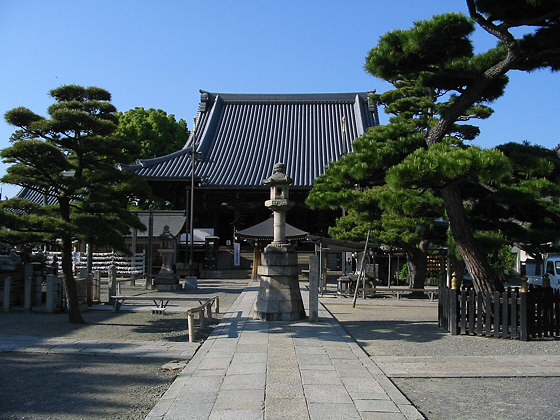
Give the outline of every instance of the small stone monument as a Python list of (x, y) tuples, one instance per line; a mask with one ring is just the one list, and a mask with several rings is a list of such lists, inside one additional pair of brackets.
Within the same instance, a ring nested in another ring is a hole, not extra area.
[(160, 270), (154, 280), (154, 285), (158, 291), (171, 291), (178, 290), (182, 287), (179, 283), (179, 278), (176, 273), (173, 272), (171, 265), (172, 258), (175, 253), (175, 237), (170, 233), (169, 226), (165, 225), (162, 233), (159, 237), (161, 241), (161, 246), (158, 251), (162, 258), (162, 265)]
[(293, 182), (290, 177), (285, 174), (285, 164), (277, 163), (274, 167), (274, 174), (263, 182), (270, 187), (270, 199), (265, 202), (265, 206), (273, 211), (274, 229), (273, 242), (266, 247), (262, 256), (261, 264), (258, 268), (258, 273), (261, 277), (259, 291), (254, 310), (254, 318), (269, 321), (289, 321), (305, 319), (306, 317), (299, 287), (297, 259), (297, 254), (291, 245), (286, 241), (285, 228), (285, 219), (286, 211), (294, 205), (289, 200), (289, 185)]

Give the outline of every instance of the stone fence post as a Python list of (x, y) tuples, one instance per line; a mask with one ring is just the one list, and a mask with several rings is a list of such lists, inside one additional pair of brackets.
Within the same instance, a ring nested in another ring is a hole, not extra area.
[(46, 311), (50, 313), (54, 313), (62, 308), (62, 279), (52, 274), (49, 274), (46, 281), (47, 285), (46, 300)]
[(95, 302), (100, 302), (101, 300), (101, 273), (99, 270), (95, 270), (93, 274), (93, 298)]
[(25, 310), (30, 311), (32, 308), (33, 303), (32, 299), (33, 279), (33, 266), (29, 263), (24, 264), (24, 306)]
[(111, 297), (117, 294), (117, 273), (115, 265), (111, 265), (108, 270), (108, 297), (107, 301), (112, 304), (113, 300)]

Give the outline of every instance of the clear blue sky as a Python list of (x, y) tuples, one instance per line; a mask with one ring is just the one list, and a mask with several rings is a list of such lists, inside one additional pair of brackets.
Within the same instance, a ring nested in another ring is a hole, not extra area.
[[(190, 129), (199, 101), (199, 89), (217, 92), (244, 93), (282, 93), (384, 91), (389, 87), (363, 70), (366, 55), (382, 34), (393, 29), (410, 27), (413, 21), (448, 11), (466, 12), (465, 0), (421, 0), (364, 1), (298, 0), (271, 1), (217, 0), (100, 0), (92, 1), (60, 0), (0, 0), (0, 110), (2, 114), (17, 106), (25, 106), (44, 116), (52, 101), (47, 92), (57, 86), (74, 83), (86, 86), (95, 85), (109, 90), (119, 111), (125, 111), (134, 107), (159, 108), (186, 120)], [(475, 143), (488, 148), (507, 141), (528, 141), (551, 148), (560, 143), (558, 130), (560, 87), (560, 75), (543, 72), (513, 74), (505, 95), (493, 104), (495, 115), (479, 125), (484, 132)], [(0, 124), (0, 148), (7, 147), (14, 128), (5, 124), (2, 117)], [(474, 39), (477, 50), (482, 51), (495, 41), (478, 30)], [(13, 196), (19, 188), (3, 184), (3, 196)], [(6, 166), (0, 163), (0, 175), (4, 175)]]

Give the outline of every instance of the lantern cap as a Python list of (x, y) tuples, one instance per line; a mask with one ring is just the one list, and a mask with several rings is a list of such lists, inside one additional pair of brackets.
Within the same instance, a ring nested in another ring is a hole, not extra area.
[(279, 185), (288, 185), (293, 183), (293, 180), (289, 176), (285, 174), (285, 168), (286, 168), (284, 163), (279, 162), (274, 165), (274, 173), (268, 178), (262, 181), (264, 184), (272, 186)]

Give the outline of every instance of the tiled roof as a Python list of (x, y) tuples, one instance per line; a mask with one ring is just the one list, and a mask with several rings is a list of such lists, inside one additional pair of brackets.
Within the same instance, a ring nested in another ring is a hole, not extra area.
[[(191, 163), (190, 154), (194, 140), (196, 151), (201, 153), (201, 161), (196, 164), (195, 175), (208, 188), (248, 188), (263, 187), (262, 180), (271, 175), (275, 162), (285, 162), (287, 174), (294, 180), (293, 187), (310, 187), (317, 176), (321, 175), (328, 164), (351, 150), (353, 140), (363, 134), (368, 128), (378, 124), (377, 107), (368, 102), (368, 93), (302, 94), (226, 94), (201, 91), (201, 101), (199, 107), (198, 127), (183, 149), (165, 156), (140, 161), (135, 165), (122, 165), (123, 169), (132, 171), (151, 180), (189, 180), (191, 175)], [(343, 130), (343, 117), (346, 122)]]
[[(269, 241), (274, 238), (274, 233), (273, 218), (269, 217), (268, 219), (258, 224), (236, 232), (235, 236), (240, 239), (268, 240)], [(308, 232), (303, 231), (285, 222), (285, 236), (287, 240), (303, 239), (307, 238)]]
[(58, 204), (58, 199), (54, 193), (50, 190), (46, 195), (44, 192), (40, 192), (36, 190), (31, 189), (27, 187), (22, 187), (18, 192), (14, 198), (18, 198), (25, 199), (37, 204), (44, 205), (46, 200), (46, 205), (54, 205)]

